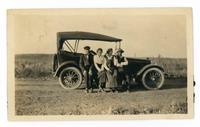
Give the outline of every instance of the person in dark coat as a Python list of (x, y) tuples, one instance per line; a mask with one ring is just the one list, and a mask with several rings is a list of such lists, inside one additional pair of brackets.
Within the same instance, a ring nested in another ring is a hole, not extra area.
[(125, 57), (121, 54), (124, 53), (124, 50), (119, 48), (116, 53), (116, 54), (114, 58), (114, 65), (116, 66), (117, 70), (117, 78), (118, 86), (121, 85), (122, 85), (123, 89), (125, 87), (127, 90), (128, 92), (130, 89), (129, 82), (129, 78), (126, 73), (124, 67), (124, 66), (128, 65), (128, 59), (127, 61), (126, 57)]
[(93, 56), (90, 52), (90, 48), (89, 46), (85, 46), (84, 49), (84, 54), (80, 56), (80, 58), (79, 65), (83, 73), (85, 84), (86, 82), (86, 91), (87, 93), (90, 92), (89, 90), (91, 90), (91, 92), (93, 92), (93, 88), (92, 83), (93, 79), (92, 76), (92, 72), (93, 60)]

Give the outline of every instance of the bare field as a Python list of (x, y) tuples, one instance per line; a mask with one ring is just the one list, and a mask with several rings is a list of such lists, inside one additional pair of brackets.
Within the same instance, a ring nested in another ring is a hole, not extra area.
[(16, 80), (15, 95), (15, 101), (16, 115), (78, 115), (82, 114), (86, 115), (103, 114), (156, 114), (187, 113), (187, 83), (186, 79), (187, 73), (187, 60), (180, 58), (149, 58), (154, 61), (152, 62), (156, 62), (160, 65), (164, 66), (165, 70), (171, 77), (167, 78), (163, 89), (154, 91), (148, 91), (143, 88), (136, 85), (132, 87), (132, 92), (128, 93), (127, 92), (111, 93), (94, 93), (86, 94), (83, 89), (71, 90), (64, 90), (59, 84), (57, 79), (53, 78), (52, 69), (52, 54), (25, 54), (21, 55), (15, 55), (15, 76)]
[(108, 114), (168, 114), (172, 114), (176, 113), (178, 114), (187, 113), (187, 95), (186, 80), (167, 80), (163, 89), (154, 91), (148, 91), (137, 85), (132, 87), (132, 91), (128, 93), (129, 92), (110, 93), (112, 92), (102, 93), (85, 93), (83, 89), (71, 90), (64, 90), (59, 84), (57, 80), (48, 80), (44, 81), (38, 80), (16, 80), (15, 95), (15, 101), (16, 115), (85, 115)]

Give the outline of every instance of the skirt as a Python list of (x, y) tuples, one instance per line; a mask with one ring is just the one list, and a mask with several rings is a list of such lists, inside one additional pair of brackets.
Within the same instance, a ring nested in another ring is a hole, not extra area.
[[(98, 72), (96, 69), (97, 72), (99, 84), (106, 83), (106, 72), (104, 71)], [(102, 64), (97, 64), (97, 65), (100, 69), (102, 66)]]
[(106, 71), (106, 78), (107, 76), (106, 81), (106, 88), (114, 88), (118, 87), (117, 82), (117, 76), (115, 76), (115, 73), (111, 73), (110, 71)]
[(98, 79), (99, 83), (106, 83), (106, 72), (104, 71), (100, 71), (102, 72), (98, 72)]

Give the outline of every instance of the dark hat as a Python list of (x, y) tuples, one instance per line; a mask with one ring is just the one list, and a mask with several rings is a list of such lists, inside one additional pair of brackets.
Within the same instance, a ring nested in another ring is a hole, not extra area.
[(108, 48), (106, 52), (109, 53), (110, 51), (114, 51), (113, 50), (112, 48)]
[(90, 50), (90, 47), (89, 46), (85, 46), (84, 49), (86, 50)]
[(116, 52), (120, 52), (123, 53), (124, 51), (124, 50), (120, 48), (116, 50), (118, 51)]
[(103, 49), (102, 48), (98, 48), (96, 52), (100, 51), (103, 52)]

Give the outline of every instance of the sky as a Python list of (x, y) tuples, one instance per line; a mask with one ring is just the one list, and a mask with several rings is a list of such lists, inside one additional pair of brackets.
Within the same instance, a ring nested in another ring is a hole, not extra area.
[[(60, 13), (57, 11), (52, 13), (45, 11), (41, 13), (35, 13), (29, 12), (12, 14), (13, 18), (7, 18), (12, 21), (12, 26), (11, 31), (14, 36), (13, 40), (15, 45), (15, 54), (38, 53), (56, 53), (56, 33), (64, 31), (82, 31), (98, 33), (115, 37), (122, 39), (122, 44), (121, 46), (125, 51), (124, 55), (131, 57), (155, 57), (159, 55), (159, 54), (164, 57), (175, 57), (186, 58), (186, 17), (183, 15), (167, 14), (163, 14), (151, 13), (147, 11), (141, 14), (134, 11), (121, 11), (117, 12), (113, 11), (83, 11), (81, 10), (77, 11), (65, 11)], [(103, 48), (105, 53), (107, 48), (114, 48), (116, 44), (107, 42), (85, 41), (80, 41), (79, 52), (83, 52), (83, 47), (89, 44), (94, 51), (98, 48)]]

